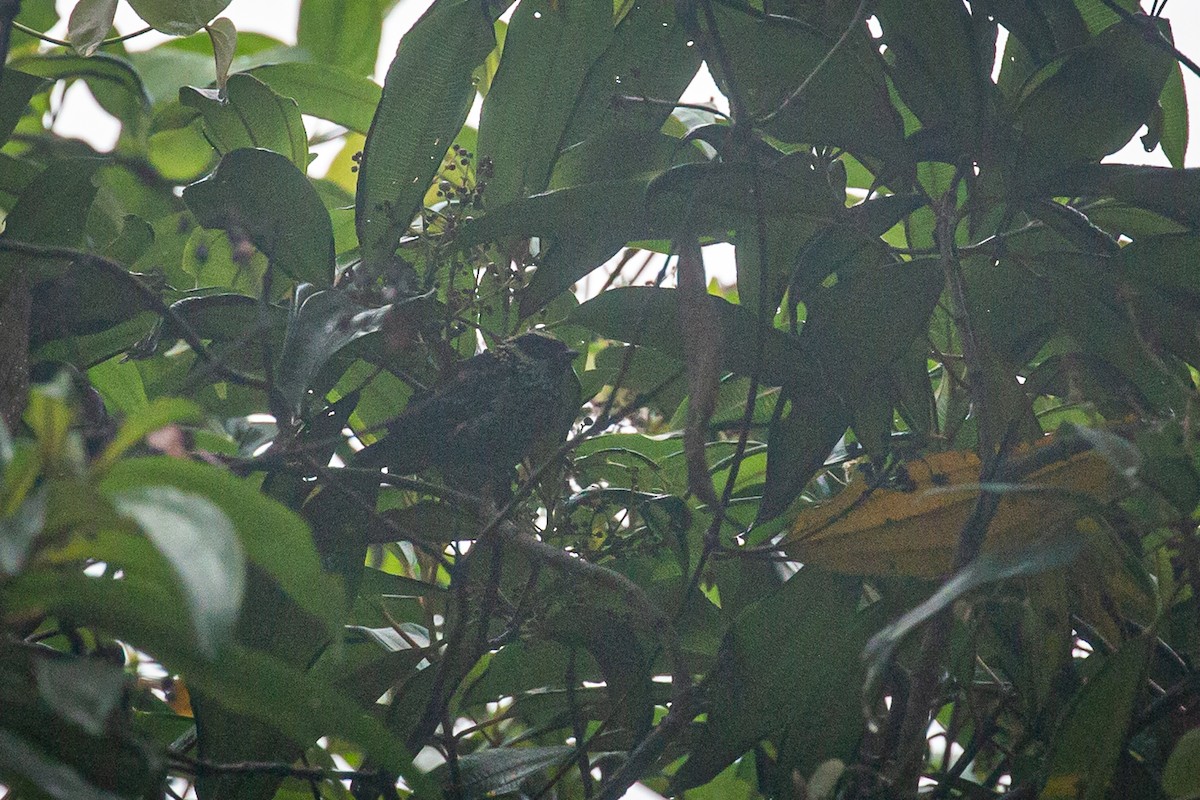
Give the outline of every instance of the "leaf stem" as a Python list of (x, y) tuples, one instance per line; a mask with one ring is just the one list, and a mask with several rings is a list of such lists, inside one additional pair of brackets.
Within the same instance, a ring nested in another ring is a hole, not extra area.
[[(12, 24), (13, 28), (42, 41), (55, 45), (69, 48), (73, 46), (71, 42), (52, 37), (14, 20)], [(148, 26), (133, 32), (102, 40), (96, 46), (100, 47), (120, 43), (153, 31), (153, 27)]]
[(199, 335), (184, 318), (164, 301), (157, 292), (119, 263), (106, 257), (73, 248), (17, 241), (6, 237), (0, 237), (0, 252), (10, 252), (39, 258), (68, 260), (96, 266), (131, 289), (141, 298), (148, 308), (169, 322), (175, 333), (184, 340), (202, 361), (217, 374), (233, 383), (265, 391), (266, 385), (263, 380), (243, 373), (227, 365), (209, 350)]

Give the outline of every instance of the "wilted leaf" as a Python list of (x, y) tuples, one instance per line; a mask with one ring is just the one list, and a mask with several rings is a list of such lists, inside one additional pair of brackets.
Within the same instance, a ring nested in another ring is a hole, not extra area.
[[(967, 450), (932, 454), (904, 464), (896, 486), (883, 485), (872, 488), (866, 476), (860, 475), (830, 502), (802, 512), (794, 519), (783, 549), (797, 560), (852, 574), (897, 575), (933, 577), (950, 569), (961, 533), (976, 504), (981, 487), (979, 456)], [(988, 530), (985, 548), (995, 550), (1017, 547), (1045, 533), (1060, 529), (1117, 497), (1126, 484), (1101, 455), (1089, 450), (1033, 471), (1020, 483), (994, 484), (991, 489), (1005, 496)]]

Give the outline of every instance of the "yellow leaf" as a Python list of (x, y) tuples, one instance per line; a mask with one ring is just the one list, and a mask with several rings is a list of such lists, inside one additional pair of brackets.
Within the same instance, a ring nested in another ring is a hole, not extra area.
[[(792, 558), (833, 570), (854, 574), (931, 577), (949, 572), (962, 530), (976, 504), (979, 493), (980, 460), (971, 451), (949, 451), (906, 462), (905, 467), (909, 480), (903, 489), (893, 487), (869, 489), (867, 480), (860, 475), (831, 501), (800, 513), (792, 522), (783, 549)], [(1115, 498), (1124, 485), (1121, 478), (1102, 456), (1088, 450), (1037, 470), (1005, 492), (989, 528), (984, 549), (1015, 547), (1082, 521), (1094, 510), (1094, 504), (1104, 504)], [(1017, 460), (1030, 450), (1022, 447), (1012, 458)], [(1043, 446), (1053, 439), (1047, 438), (1036, 446)]]

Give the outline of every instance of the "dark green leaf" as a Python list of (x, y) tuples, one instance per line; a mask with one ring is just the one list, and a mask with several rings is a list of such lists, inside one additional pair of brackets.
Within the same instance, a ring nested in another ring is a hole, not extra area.
[(356, 226), (367, 267), (377, 270), (387, 263), (413, 218), (450, 145), (465, 120), (475, 93), (471, 73), (495, 46), (493, 24), (483, 0), (437, 0), (402, 40), (386, 76), (383, 95), (371, 125), (360, 167), (356, 206)]
[[(675, 290), (650, 287), (625, 287), (608, 291), (576, 308), (569, 319), (607, 337), (652, 347), (683, 361), (681, 333), (678, 324), (678, 302)], [(722, 370), (746, 375), (757, 368), (760, 380), (767, 385), (782, 385), (793, 381), (801, 384), (819, 381), (816, 365), (793, 337), (773, 329), (765, 330), (764, 358), (756, 365), (757, 323), (752, 312), (714, 296), (709, 296), (708, 302), (721, 328), (724, 351), (721, 356)]]
[(55, 800), (121, 800), (121, 796), (93, 785), (69, 764), (61, 761), (37, 747), (24, 738), (0, 729), (0, 772), (21, 779), (28, 785), (33, 786)]
[[(570, 122), (560, 142), (565, 147), (592, 136), (595, 131), (607, 128), (628, 128), (657, 133), (669, 116), (670, 109), (658, 104), (642, 102), (638, 99), (674, 100), (679, 97), (695, 75), (701, 63), (701, 54), (691, 41), (687, 28), (670, 7), (659, 3), (635, 3), (619, 21), (604, 53), (593, 62), (576, 96)], [(619, 101), (623, 97), (639, 98), (629, 102)]]
[(1177, 741), (1164, 769), (1162, 781), (1164, 791), (1171, 797), (1180, 800), (1192, 800), (1200, 795), (1200, 729), (1193, 729), (1185, 734)]
[(1041, 798), (1077, 798), (1081, 800), (1098, 800), (1107, 796), (1110, 781), (1126, 746), (1127, 729), (1144, 682), (1144, 676), (1153, 641), (1152, 637), (1142, 636), (1123, 642), (1118, 651), (1106, 658), (1099, 670), (1076, 696), (1071, 709), (1054, 734), (1053, 748), (1049, 761), (1049, 777)]
[(379, 49), (383, 15), (380, 0), (306, 0), (301, 4), (296, 43), (321, 65), (337, 68), (355, 76), (368, 76), (374, 73)]
[(35, 661), (35, 672), (39, 693), (60, 717), (78, 726), (93, 736), (102, 736), (108, 728), (109, 717), (124, 699), (128, 679), (122, 669), (98, 660), (89, 659), (63, 660), (42, 658)]
[(328, 120), (365, 134), (368, 130), (382, 95), (382, 89), (371, 80), (342, 70), (335, 66), (292, 62), (257, 67), (247, 71), (280, 95), (294, 100), (302, 113)]
[(1150, 210), (1191, 227), (1200, 226), (1200, 169), (1183, 170), (1160, 167), (1148, 167), (1120, 164), (1088, 164), (1064, 170), (1047, 179), (1043, 193), (1055, 196), (1079, 196), (1091, 198), (1110, 197), (1127, 204)]
[(69, 20), (66, 38), (77, 53), (85, 57), (92, 55), (101, 41), (106, 38), (113, 26), (113, 21), (117, 8), (117, 0), (80, 0), (72, 10)]
[(546, 0), (526, 0), (517, 7), (507, 31), (501, 64), (483, 105), (479, 131), (479, 155), (493, 160), (494, 177), (488, 181), (488, 202), (499, 205), (545, 190), (560, 148), (570, 142), (562, 142), (576, 99), (591, 66), (603, 54), (613, 35), (613, 4), (607, 0), (582, 0), (560, 4)]
[(750, 606), (738, 616), (722, 645), (717, 664), (707, 681), (710, 701), (707, 721), (697, 732), (687, 761), (674, 776), (673, 787), (676, 791), (706, 783), (764, 737), (775, 742), (787, 767), (807, 776), (821, 762), (831, 757), (849, 758), (863, 730), (860, 709), (845, 699), (858, 693), (864, 668), (858, 655), (869, 633), (871, 614), (857, 611), (861, 582), (805, 567), (779, 590)]
[[(97, 190), (92, 178), (101, 164), (98, 159), (57, 161), (49, 166), (28, 184), (15, 207), (6, 218), (3, 236), (19, 242), (74, 247), (82, 242), (87, 217)], [(12, 270), (22, 268), (46, 275), (55, 275), (61, 270), (47, 263), (8, 253), (0, 253), (0, 275), (7, 276)]]
[(230, 76), (223, 91), (185, 87), (180, 90), (180, 102), (199, 111), (204, 120), (206, 134), (220, 154), (225, 155), (240, 148), (259, 148), (276, 152), (286, 157), (300, 170), (306, 170), (308, 163), (307, 137), (299, 108), (295, 101), (277, 94), (261, 81), (248, 74), (240, 73)]
[(46, 54), (15, 59), (9, 66), (30, 74), (54, 80), (81, 79), (88, 83), (100, 104), (108, 111), (126, 123), (135, 122), (149, 112), (150, 100), (140, 76), (127, 59), (106, 53), (98, 53), (86, 58), (76, 55), (58, 54)]
[(1016, 110), (1015, 122), (1022, 139), (1021, 151), (1026, 169), (1037, 175), (1076, 162), (1095, 161), (1120, 149), (1149, 117), (1174, 63), (1168, 54), (1151, 44), (1135, 22), (1121, 22), (1105, 30), (1085, 45), (1048, 64), (1031, 78)]
[[(875, 43), (866, 36), (865, 26), (852, 31), (848, 41), (834, 52), (834, 45), (849, 21), (834, 13), (829, 20), (812, 19), (812, 23), (780, 17), (766, 21), (749, 12), (721, 4), (715, 7), (718, 30), (728, 52), (729, 66), (749, 113), (757, 119), (778, 111), (784, 102), (832, 51), (833, 55), (820, 69), (803, 93), (765, 126), (766, 132), (786, 142), (841, 146), (857, 154), (904, 162), (909, 160), (902, 138), (904, 128), (889, 98), (887, 86)], [(731, 78), (711, 64), (721, 88), (729, 95)], [(823, 21), (839, 31), (831, 34), (817, 29)]]
[[(567, 761), (575, 752), (575, 748), (564, 746), (536, 747), (516, 747), (511, 746), (485, 750), (460, 757), (457, 762), (458, 780), (451, 788), (467, 800), (484, 800), (518, 791), (523, 781)], [(450, 780), (449, 769), (443, 764), (433, 774), (436, 779), (446, 782)]]
[(246, 236), (263, 252), (274, 266), (295, 280), (326, 287), (332, 282), (334, 265), (332, 226), (328, 213), (303, 173), (281, 155), (263, 150), (241, 149), (225, 155), (214, 175), (185, 189), (184, 199), (202, 225)]
[(184, 594), (187, 598), (199, 649), (208, 656), (215, 656), (221, 645), (229, 639), (239, 611), (245, 586), (245, 557), (232, 523), (218, 506), (204, 496), (182, 491), (173, 486), (142, 486), (112, 493), (110, 497), (119, 513), (133, 519), (172, 565), (181, 580)]
[(185, 3), (180, 3), (175, 0), (130, 0), (130, 4), (141, 18), (160, 32), (174, 36), (186, 36), (196, 32), (223, 11), (229, 4), (230, 0), (191, 0)]
[[(26, 110), (32, 96), (49, 86), (49, 82), (44, 78), (17, 70), (10, 66), (3, 69), (0, 84), (0, 141), (7, 141), (17, 123)], [(13, 189), (20, 188), (6, 182), (4, 189), (10, 193), (16, 193)]]

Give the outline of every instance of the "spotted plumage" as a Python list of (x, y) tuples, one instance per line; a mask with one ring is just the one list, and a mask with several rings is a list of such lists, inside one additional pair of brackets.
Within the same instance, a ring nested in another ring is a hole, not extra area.
[(393, 474), (414, 474), (433, 467), (452, 484), (473, 490), (507, 475), (515, 464), (521, 461), (540, 438), (554, 436), (561, 441), (572, 419), (563, 412), (564, 389), (573, 377), (570, 366), (576, 352), (554, 338), (538, 333), (525, 333), (461, 363), (455, 376), (430, 394), (413, 403), (388, 425), (385, 437), (356, 454), (354, 466), (385, 467)]

